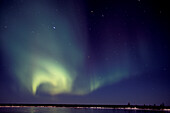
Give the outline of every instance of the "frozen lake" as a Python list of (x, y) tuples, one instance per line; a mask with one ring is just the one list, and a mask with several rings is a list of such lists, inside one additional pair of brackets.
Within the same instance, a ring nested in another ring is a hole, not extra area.
[(121, 109), (99, 109), (83, 108), (72, 108), (56, 107), (0, 107), (0, 113), (170, 113), (170, 112), (164, 111), (159, 111), (143, 110), (137, 110)]

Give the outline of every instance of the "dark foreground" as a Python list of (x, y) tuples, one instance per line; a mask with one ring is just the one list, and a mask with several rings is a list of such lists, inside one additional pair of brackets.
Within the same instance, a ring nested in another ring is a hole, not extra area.
[(117, 109), (121, 110), (120, 109), (124, 110), (122, 109), (127, 110), (145, 110), (160, 111), (169, 111), (170, 113), (170, 106), (165, 106), (163, 105), (159, 106), (153, 105), (155, 106), (149, 105), (142, 105), (144, 106), (138, 105), (93, 105), (77, 104), (0, 104), (0, 109), (3, 109), (1, 108), (5, 109), (8, 108), (6, 109), (17, 108), (29, 108), (27, 109), (34, 108), (56, 108), (57, 106), (57, 110), (59, 108), (84, 108), (88, 109), (86, 108), (93, 109), (112, 109), (112, 110), (116, 109), (119, 110)]
[(25, 107), (17, 106), (8, 106), (4, 107), (6, 106), (1, 106), (0, 109), (0, 113), (169, 113), (168, 111), (160, 110), (144, 110), (136, 109), (138, 110), (130, 109), (118, 109), (108, 108), (104, 108), (94, 107), (96, 108), (90, 107), (86, 108), (84, 107), (78, 108), (80, 107), (58, 107), (50, 106), (46, 107), (42, 106), (44, 107), (36, 106), (38, 107), (30, 106), (23, 106)]

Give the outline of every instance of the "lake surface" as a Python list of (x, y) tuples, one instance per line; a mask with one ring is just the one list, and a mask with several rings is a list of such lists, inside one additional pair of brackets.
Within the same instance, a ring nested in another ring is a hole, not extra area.
[(98, 109), (82, 108), (71, 108), (49, 107), (0, 107), (0, 113), (170, 113), (170, 112), (164, 111), (159, 111), (143, 110), (135, 110), (119, 109)]

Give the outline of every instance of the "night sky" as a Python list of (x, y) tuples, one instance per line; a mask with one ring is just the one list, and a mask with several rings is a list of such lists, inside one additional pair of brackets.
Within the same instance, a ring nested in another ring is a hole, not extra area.
[(170, 47), (170, 9), (168, 0), (0, 0), (0, 103), (24, 103), (63, 104), (113, 104), (117, 105), (131, 103), (131, 104), (150, 105), (154, 104), (159, 105), (163, 103), (166, 105), (170, 105)]

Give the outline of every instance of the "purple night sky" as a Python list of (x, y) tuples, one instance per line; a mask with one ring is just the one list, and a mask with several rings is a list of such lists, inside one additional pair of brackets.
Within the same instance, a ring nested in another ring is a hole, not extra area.
[(165, 0), (77, 0), (0, 0), (0, 103), (21, 103), (66, 104), (113, 104), (117, 105), (130, 103), (136, 105), (152, 105), (154, 104), (159, 105), (163, 103), (170, 106), (170, 64), (169, 60), (170, 56), (170, 13), (169, 2)]

